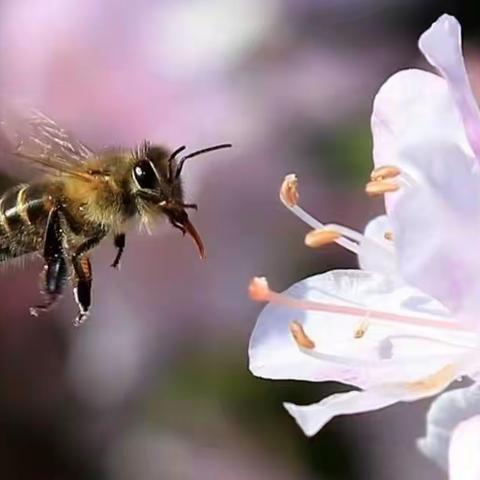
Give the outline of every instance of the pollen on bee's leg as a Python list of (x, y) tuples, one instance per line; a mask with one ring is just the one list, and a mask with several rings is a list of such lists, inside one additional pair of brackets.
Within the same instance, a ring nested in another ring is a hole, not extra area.
[(254, 277), (251, 281), (248, 287), (248, 292), (250, 299), (260, 302), (269, 302), (272, 296), (272, 292), (269, 287), (266, 277)]
[(305, 237), (304, 241), (306, 246), (313, 248), (318, 248), (323, 246), (334, 242), (341, 237), (340, 233), (333, 230), (323, 229), (316, 229), (309, 232)]
[(368, 182), (365, 188), (365, 192), (370, 196), (376, 196), (397, 191), (400, 187), (398, 183), (390, 180), (379, 180), (377, 181), (372, 181)]
[(299, 200), (298, 185), (298, 180), (295, 174), (290, 174), (285, 176), (284, 180), (282, 183), (279, 194), (281, 201), (288, 207), (294, 207), (298, 204)]
[(292, 336), (298, 346), (305, 349), (309, 350), (313, 350), (315, 348), (315, 344), (311, 338), (306, 334), (302, 325), (297, 321), (292, 321), (289, 325), (289, 329)]
[(402, 172), (398, 167), (391, 165), (386, 165), (374, 169), (371, 173), (370, 178), (372, 182), (380, 181), (389, 178), (394, 178), (400, 175)]

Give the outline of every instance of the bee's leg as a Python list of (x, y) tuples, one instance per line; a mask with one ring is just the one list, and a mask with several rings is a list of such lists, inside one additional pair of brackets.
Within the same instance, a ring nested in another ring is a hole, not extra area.
[(74, 293), (75, 299), (79, 308), (79, 312), (74, 321), (74, 325), (77, 326), (81, 325), (88, 317), (91, 304), (91, 297), (92, 275), (91, 264), (88, 256), (84, 256), (78, 260), (76, 265), (74, 265), (75, 275), (75, 282)]
[(43, 255), (45, 262), (43, 277), (44, 284), (43, 289), (44, 293), (47, 297), (45, 302), (29, 309), (32, 315), (37, 316), (40, 312), (45, 311), (52, 307), (61, 295), (67, 278), (68, 270), (63, 245), (63, 235), (58, 208), (55, 208), (50, 211), (47, 223), (44, 244)]
[(74, 321), (74, 325), (77, 326), (81, 325), (88, 317), (91, 303), (92, 270), (90, 260), (85, 254), (99, 243), (104, 236), (99, 236), (87, 240), (82, 244), (80, 245), (72, 256), (72, 263), (74, 271), (74, 296), (79, 308), (79, 313)]
[(117, 249), (117, 253), (115, 258), (112, 264), (111, 263), (111, 267), (116, 268), (119, 266), (120, 260), (122, 256), (125, 246), (126, 237), (125, 233), (121, 233), (114, 235), (114, 245)]

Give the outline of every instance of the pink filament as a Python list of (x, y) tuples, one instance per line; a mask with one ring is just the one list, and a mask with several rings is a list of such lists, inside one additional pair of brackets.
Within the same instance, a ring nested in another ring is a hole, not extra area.
[(453, 330), (458, 330), (476, 333), (474, 330), (455, 322), (417, 317), (373, 310), (358, 307), (337, 305), (307, 300), (300, 300), (270, 290), (269, 300), (273, 303), (293, 309), (308, 310), (349, 315), (353, 316), (364, 317), (368, 315), (369, 319), (375, 318), (381, 320), (420, 326)]

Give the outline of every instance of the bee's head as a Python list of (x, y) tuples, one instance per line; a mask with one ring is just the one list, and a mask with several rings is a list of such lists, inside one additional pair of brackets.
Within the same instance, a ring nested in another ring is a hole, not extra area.
[(181, 176), (183, 167), (186, 160), (195, 156), (215, 150), (232, 147), (230, 144), (223, 144), (207, 148), (182, 156), (186, 147), (182, 146), (170, 153), (161, 146), (151, 145), (145, 142), (135, 154), (135, 162), (132, 167), (133, 191), (139, 212), (145, 214), (158, 212), (166, 215), (173, 226), (181, 230), (183, 234), (188, 233), (193, 239), (197, 246), (201, 257), (204, 258), (205, 254), (203, 243), (200, 236), (189, 219), (187, 209), (197, 209), (197, 204), (185, 204)]

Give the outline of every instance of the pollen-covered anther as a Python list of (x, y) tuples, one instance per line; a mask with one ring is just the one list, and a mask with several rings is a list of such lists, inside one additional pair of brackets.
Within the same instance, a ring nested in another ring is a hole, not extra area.
[(255, 301), (262, 302), (268, 302), (271, 297), (271, 291), (268, 284), (266, 277), (254, 277), (251, 281), (248, 287), (248, 292), (250, 299)]
[(323, 246), (334, 242), (342, 236), (339, 233), (333, 230), (323, 229), (316, 229), (309, 232), (305, 237), (304, 241), (306, 246), (313, 248), (318, 248)]
[(366, 318), (359, 323), (354, 332), (354, 338), (357, 339), (363, 338), (369, 326), (369, 320)]
[(389, 231), (388, 231), (384, 233), (384, 239), (389, 241), (393, 241), (394, 239), (394, 237), (393, 232)]
[(285, 176), (284, 180), (281, 186), (279, 195), (281, 200), (286, 206), (291, 207), (295, 207), (298, 203), (299, 199), (298, 186), (298, 180), (295, 174), (290, 174)]
[(386, 165), (387, 166), (382, 166), (375, 169), (371, 172), (370, 178), (372, 182), (384, 180), (390, 178), (394, 178), (400, 175), (402, 172), (398, 167), (394, 166)]
[(399, 190), (399, 185), (393, 181), (389, 180), (381, 180), (375, 181), (368, 182), (365, 188), (366, 193), (371, 196), (376, 196), (381, 195)]
[(289, 325), (290, 333), (292, 334), (293, 338), (298, 346), (305, 349), (311, 350), (315, 348), (315, 344), (311, 338), (306, 334), (302, 325), (297, 321), (292, 321)]

